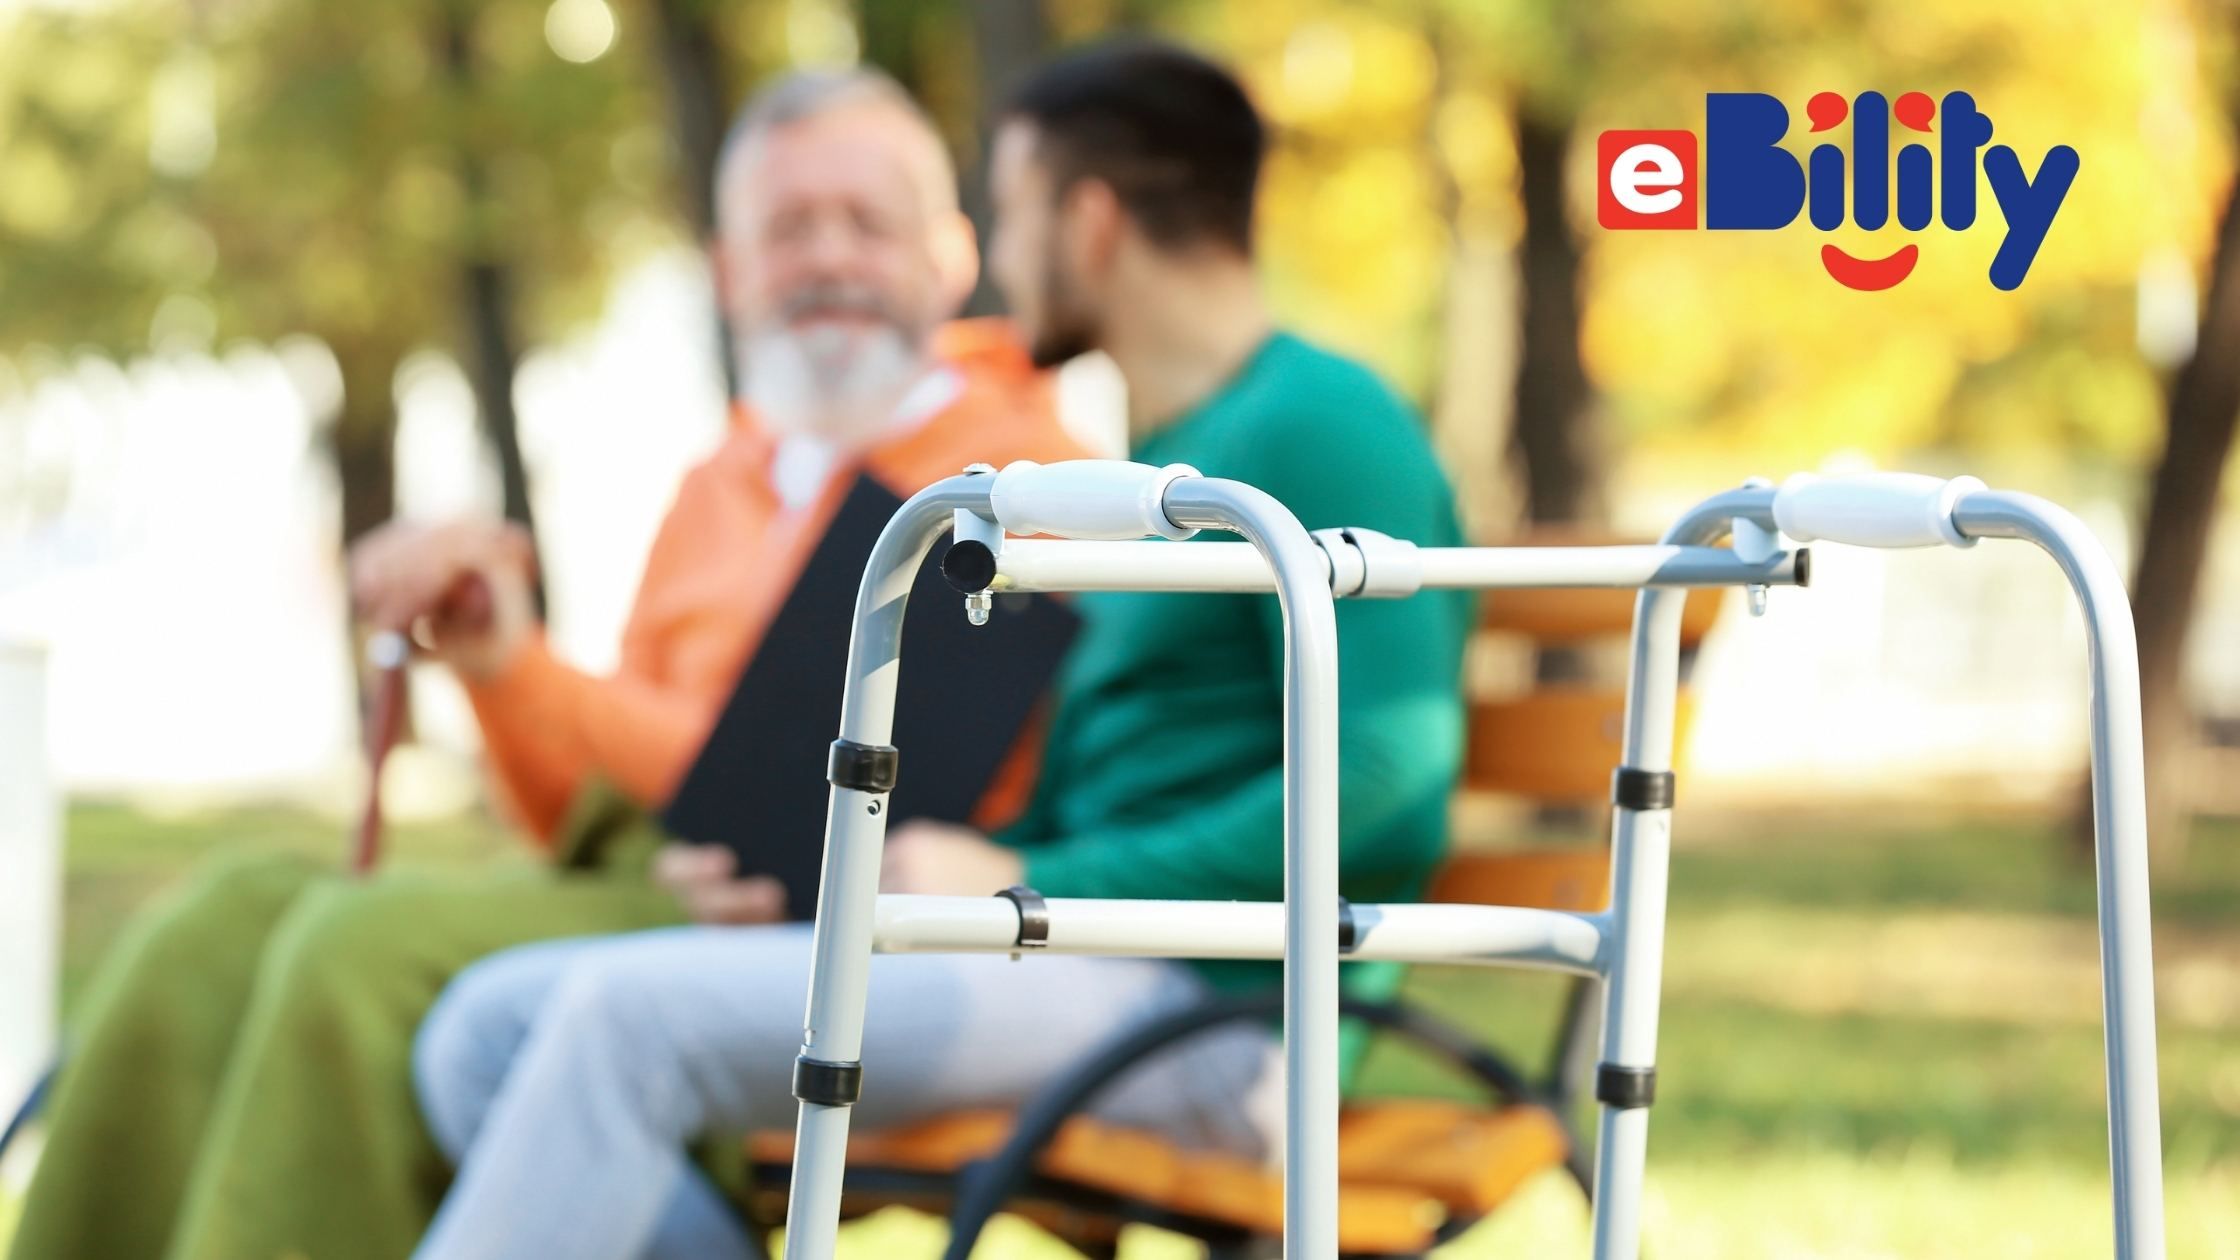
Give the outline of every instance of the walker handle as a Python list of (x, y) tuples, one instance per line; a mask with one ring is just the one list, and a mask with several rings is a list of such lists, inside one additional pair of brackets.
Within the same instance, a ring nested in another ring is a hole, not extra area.
[(1085, 459), (1042, 465), (1032, 461), (1014, 461), (997, 473), (989, 493), (990, 509), (1006, 532), (1021, 535), (1047, 534), (1074, 539), (1125, 541), (1156, 535), (1172, 539), (1185, 539), (1197, 531), (1176, 526), (1166, 515), (1162, 501), (1168, 486), (1178, 478), (1200, 476), (1196, 469), (1179, 463), (1160, 467), (1126, 461)]
[(1784, 481), (1774, 496), (1772, 512), (1781, 532), (1800, 543), (1820, 540), (1849, 545), (1880, 548), (1908, 548), (1944, 545), (1969, 548), (1976, 540), (1961, 533), (1953, 520), (1954, 510), (1962, 496), (1986, 489), (1982, 481), (1969, 475), (1947, 480), (1920, 474), (1881, 472), (1829, 477), (1800, 472)]

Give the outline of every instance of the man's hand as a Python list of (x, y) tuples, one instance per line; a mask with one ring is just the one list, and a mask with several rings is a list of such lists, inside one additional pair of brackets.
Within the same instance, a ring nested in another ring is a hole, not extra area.
[(767, 875), (736, 879), (736, 857), (732, 851), (720, 846), (671, 843), (657, 851), (652, 871), (655, 883), (675, 895), (692, 921), (705, 924), (746, 925), (782, 922), (786, 909), (786, 895), (782, 884)]
[(885, 840), (880, 886), (882, 892), (959, 895), (989, 895), (1021, 882), (1025, 864), (1016, 851), (994, 843), (974, 829), (951, 824), (920, 820), (898, 825)]
[(525, 530), (506, 522), (460, 521), (439, 525), (394, 521), (367, 534), (351, 550), (349, 565), (352, 597), (362, 619), (376, 627), (408, 632), (421, 646), (470, 677), (485, 678), (497, 673), (530, 637), (536, 624), (530, 580), (534, 565), (533, 547)]

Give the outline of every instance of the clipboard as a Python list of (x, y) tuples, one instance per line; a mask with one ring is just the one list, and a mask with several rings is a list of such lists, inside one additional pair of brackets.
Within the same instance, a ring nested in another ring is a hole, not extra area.
[[(748, 663), (704, 745), (660, 817), (669, 834), (688, 842), (725, 845), (737, 854), (740, 873), (775, 876), (786, 889), (788, 919), (813, 919), (820, 875), (828, 795), (825, 760), (837, 729), (856, 597), (873, 544), (902, 501), (877, 481), (859, 474)], [(903, 634), (893, 741), (899, 753), (898, 782), (890, 798), (891, 822), (921, 818), (966, 823), (1039, 708), (1080, 625), (1077, 613), (1046, 594), (1002, 596), (986, 626), (969, 625), (960, 596), (939, 573), (944, 544), (933, 548), (915, 580)]]

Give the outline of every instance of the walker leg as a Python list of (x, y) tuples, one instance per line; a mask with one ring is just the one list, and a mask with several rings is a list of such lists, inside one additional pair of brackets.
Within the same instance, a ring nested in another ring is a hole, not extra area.
[(2165, 1241), (2148, 872), (2145, 778), (2135, 631), (2128, 597), (2112, 559), (2072, 513), (2030, 495), (1981, 491), (1963, 497), (1952, 514), (1955, 525), (1970, 537), (2014, 537), (2035, 543), (2055, 559), (2073, 587), (2088, 629), (2092, 682), (2090, 715), (2095, 848), (2115, 1245), (2118, 1260), (2163, 1260)]
[(800, 1102), (793, 1175), (788, 1201), (785, 1260), (829, 1260), (835, 1249), (850, 1114), (863, 1078), (860, 1058), (887, 799), (898, 765), (891, 738), (902, 620), (912, 582), (929, 547), (959, 509), (987, 512), (987, 477), (950, 478), (914, 495), (888, 524), (873, 550), (857, 600), (840, 730), (827, 771), (832, 786), (814, 936), (803, 1044), (794, 1069), (794, 1092)]
[(1287, 509), (1262, 491), (1231, 481), (1193, 478), (1175, 482), (1165, 497), (1166, 513), (1178, 525), (1236, 531), (1261, 551), (1273, 571), (1285, 630), (1285, 884), (1284, 1030), (1286, 1059), (1285, 1206), (1284, 1254), (1294, 1260), (1334, 1260), (1338, 1254), (1339, 982), (1338, 648), (1334, 609), (1324, 555)]
[(808, 1009), (801, 1052), (795, 1063), (793, 1090), (800, 1104), (785, 1246), (786, 1260), (828, 1260), (835, 1246), (850, 1116), (862, 1081), (861, 1046), (877, 886), (886, 816), (885, 793), (834, 787), (829, 808), (827, 851), (817, 913)]
[[(1614, 805), (1611, 908), (1605, 943), (1604, 1015), (1596, 1080), (1599, 1126), (1595, 1168), (1593, 1254), (1596, 1260), (1633, 1260), (1638, 1256), (1649, 1103), (1653, 1099), (1673, 790), (1672, 763), (1685, 590), (1647, 587), (1637, 595), (1622, 760), (1613, 784)], [(1667, 545), (1708, 545), (1731, 530), (1736, 517), (1767, 515), (1774, 491), (1758, 486), (1727, 492), (1701, 503), (1664, 535)]]
[(1672, 802), (1672, 751), (1684, 591), (1648, 589), (1638, 595), (1622, 763), (1614, 777), (1612, 889), (1601, 1057), (1595, 1078), (1600, 1130), (1595, 1163), (1593, 1254), (1597, 1260), (1632, 1260), (1638, 1253), (1649, 1104), (1653, 1096)]

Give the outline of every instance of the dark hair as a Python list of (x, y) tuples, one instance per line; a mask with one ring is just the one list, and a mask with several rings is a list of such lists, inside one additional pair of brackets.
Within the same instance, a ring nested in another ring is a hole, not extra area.
[(1029, 121), (1037, 130), (1037, 154), (1051, 168), (1060, 191), (1087, 177), (1105, 182), (1152, 242), (1170, 249), (1212, 241), (1250, 254), (1254, 196), (1267, 136), (1261, 119), (1238, 80), (1213, 62), (1172, 44), (1146, 39), (1124, 39), (1100, 43), (1055, 59), (1033, 72), (1013, 94), (1001, 117)]

